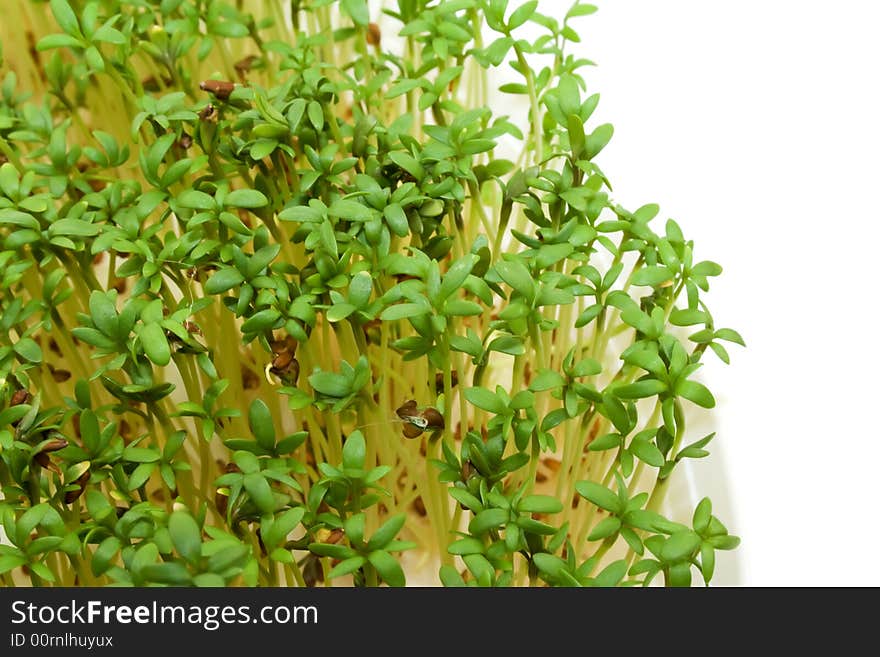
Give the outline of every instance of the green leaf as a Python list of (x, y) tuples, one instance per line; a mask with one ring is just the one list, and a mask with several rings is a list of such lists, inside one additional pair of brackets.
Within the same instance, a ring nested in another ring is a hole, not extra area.
[(272, 524), (268, 539), (268, 543), (272, 545), (276, 545), (287, 539), (287, 537), (301, 522), (305, 514), (305, 507), (297, 507), (288, 510), (278, 516)]
[(707, 323), (708, 317), (705, 312), (695, 309), (676, 309), (670, 313), (669, 323), (678, 326), (688, 326)]
[(263, 193), (256, 190), (248, 189), (243, 189), (230, 192), (224, 199), (224, 205), (228, 207), (234, 207), (252, 209), (263, 207), (269, 204), (269, 200)]
[(604, 124), (597, 127), (586, 139), (586, 151), (587, 159), (592, 159), (605, 147), (612, 137), (614, 130), (612, 124)]
[(495, 414), (500, 415), (506, 414), (508, 410), (506, 406), (499, 396), (485, 388), (479, 387), (465, 389), (464, 394), (465, 398), (472, 404), (477, 407)]
[(679, 382), (676, 386), (676, 393), (682, 397), (704, 408), (713, 408), (716, 402), (712, 394), (706, 386), (696, 381), (685, 380)]
[(345, 534), (348, 538), (350, 543), (354, 546), (360, 547), (363, 543), (365, 524), (366, 517), (364, 513), (357, 513), (345, 519), (343, 526)]
[(118, 315), (115, 304), (108, 295), (100, 291), (95, 290), (90, 294), (89, 301), (89, 309), (92, 321), (99, 330), (110, 338), (117, 338), (118, 323)]
[(401, 151), (393, 151), (387, 155), (393, 162), (413, 176), (417, 181), (421, 181), (425, 175), (425, 170), (419, 162), (408, 153)]
[(568, 11), (566, 15), (566, 19), (589, 15), (597, 11), (597, 6), (586, 4), (577, 4)]
[(662, 454), (655, 444), (646, 440), (633, 440), (630, 446), (630, 451), (639, 459), (649, 465), (655, 467), (661, 467), (665, 464), (665, 460)]
[(159, 323), (151, 323), (144, 326), (140, 333), (140, 337), (145, 353), (150, 360), (157, 365), (161, 366), (165, 366), (169, 364), (171, 356), (170, 347), (163, 328)]
[(275, 500), (270, 485), (260, 473), (253, 473), (244, 475), (243, 480), (244, 487), (251, 499), (261, 512), (265, 513), (270, 513), (274, 511), (275, 507)]
[(466, 585), (462, 577), (454, 567), (447, 565), (441, 566), (439, 575), (442, 585), (447, 588), (458, 587), (465, 587)]
[(409, 225), (407, 217), (401, 205), (397, 203), (391, 203), (386, 206), (383, 211), (383, 215), (389, 227), (393, 233), (399, 237), (406, 237), (409, 233)]
[(215, 201), (213, 197), (203, 192), (192, 189), (187, 189), (179, 194), (176, 200), (179, 205), (188, 208), (204, 210), (211, 210), (215, 208)]
[(726, 328), (715, 330), (714, 338), (723, 340), (745, 346), (745, 342), (739, 333), (732, 329)]
[(324, 116), (323, 109), (320, 103), (315, 100), (310, 100), (307, 106), (307, 115), (310, 122), (316, 131), (320, 132), (322, 130), (324, 123)]
[(621, 522), (619, 518), (611, 516), (600, 521), (592, 530), (588, 537), (588, 541), (595, 541), (602, 540), (617, 533), (621, 527)]
[(405, 575), (400, 565), (392, 555), (383, 550), (378, 550), (368, 554), (368, 560), (376, 569), (383, 581), (392, 587), (404, 587), (406, 584)]
[(208, 294), (220, 294), (242, 283), (245, 279), (238, 270), (233, 268), (225, 268), (217, 271), (205, 284), (205, 292)]
[(62, 218), (52, 223), (49, 227), (48, 232), (50, 236), (89, 237), (97, 235), (101, 232), (100, 226), (79, 219), (67, 218)]
[(476, 538), (469, 536), (453, 542), (448, 546), (447, 550), (450, 554), (457, 555), (480, 554), (484, 552), (485, 548), (483, 542)]
[(55, 582), (56, 578), (50, 569), (43, 562), (31, 562), (28, 567), (32, 573), (44, 581)]
[(0, 556), (0, 575), (19, 567), (27, 563), (27, 558), (20, 554), (9, 554), (7, 555)]
[(22, 358), (30, 362), (37, 363), (41, 362), (43, 357), (41, 347), (32, 339), (28, 337), (21, 339), (13, 345), (13, 350)]
[(112, 560), (118, 552), (121, 546), (120, 540), (114, 536), (110, 536), (102, 541), (94, 553), (91, 560), (91, 571), (96, 576), (100, 576), (110, 568), (112, 564)]
[(538, 0), (530, 0), (517, 8), (511, 15), (507, 25), (509, 30), (513, 30), (522, 25), (534, 14), (538, 4)]
[(547, 495), (528, 495), (521, 500), (517, 508), (520, 512), (545, 513), (557, 513), (562, 511), (563, 505), (561, 501), (555, 497)]
[(403, 513), (393, 516), (374, 532), (367, 544), (366, 549), (371, 550), (383, 549), (394, 539), (402, 528), (406, 520), (406, 514)]
[(206, 571), (214, 573), (221, 573), (235, 566), (239, 566), (243, 565), (243, 561), (248, 557), (249, 551), (247, 545), (237, 544), (233, 544), (219, 550), (209, 558)]
[[(449, 316), (474, 316), (483, 314), (483, 308), (475, 302), (463, 299), (458, 299), (454, 298), (447, 301), (445, 305), (445, 314)], [(516, 349), (522, 353), (525, 351), (524, 347), (521, 343), (517, 341)]]
[(427, 306), (416, 303), (403, 303), (390, 306), (380, 313), (380, 319), (384, 321), (394, 321), (429, 314), (432, 310)]
[(708, 497), (704, 497), (699, 503), (694, 511), (692, 525), (695, 531), (700, 534), (704, 534), (708, 527), (711, 519), (712, 509), (712, 505), (711, 501)]
[(347, 303), (337, 303), (327, 310), (325, 314), (328, 321), (333, 322), (338, 322), (348, 317), (358, 309), (354, 305)]
[(666, 267), (658, 265), (644, 267), (636, 271), (632, 277), (632, 284), (642, 286), (650, 286), (655, 287), (665, 282), (673, 279), (675, 273)]
[(509, 511), (505, 509), (495, 508), (490, 508), (477, 513), (471, 520), (468, 526), (468, 531), (472, 534), (478, 535), (499, 527), (507, 523), (509, 519)]
[(721, 266), (716, 263), (709, 261), (703, 261), (698, 263), (691, 268), (691, 274), (699, 276), (717, 276), (721, 274), (723, 270)]
[(704, 580), (707, 585), (709, 584), (714, 574), (716, 560), (715, 559), (715, 550), (711, 543), (707, 542), (703, 542), (701, 546), (700, 558), (701, 564), (701, 570)]
[[(130, 462), (139, 463), (153, 463), (161, 459), (159, 452), (154, 449), (139, 447), (132, 445), (128, 445), (124, 450), (122, 454), (123, 459)], [(84, 412), (82, 417), (85, 421), (88, 412)]]
[(596, 439), (590, 443), (588, 449), (591, 451), (603, 451), (615, 448), (619, 446), (621, 441), (620, 435), (615, 433), (609, 433)]
[(557, 556), (549, 554), (545, 552), (539, 552), (533, 556), (533, 561), (540, 571), (554, 579), (558, 578), (562, 572), (566, 570), (567, 566), (566, 562)]
[(366, 0), (341, 0), (340, 5), (344, 12), (350, 16), (354, 23), (362, 27), (368, 26), (369, 20), (369, 13)]
[(280, 312), (274, 308), (266, 308), (255, 313), (242, 324), (241, 329), (242, 333), (257, 333), (272, 329), (281, 316)]
[(342, 460), (344, 468), (354, 470), (362, 470), (364, 466), (366, 453), (366, 447), (363, 435), (360, 431), (354, 431), (345, 441), (342, 452)]
[(169, 516), (168, 524), (169, 533), (173, 544), (178, 553), (191, 564), (195, 564), (200, 560), (202, 549), (201, 530), (193, 517), (186, 511), (175, 511)]
[(357, 555), (343, 560), (330, 570), (327, 576), (328, 579), (332, 579), (352, 573), (356, 571), (362, 567), (366, 561), (364, 557)]
[(600, 314), (603, 309), (602, 304), (593, 304), (585, 309), (578, 317), (575, 323), (575, 327), (579, 328), (587, 325), (595, 319)]
[(57, 48), (80, 48), (84, 47), (83, 42), (75, 36), (67, 34), (49, 34), (40, 39), (36, 46), (37, 51), (44, 51)]
[(650, 397), (661, 393), (667, 390), (666, 384), (661, 381), (654, 379), (647, 379), (633, 383), (615, 387), (613, 391), (618, 398), (625, 399), (638, 399)]
[(351, 382), (343, 375), (333, 372), (316, 371), (307, 378), (313, 389), (320, 394), (330, 397), (342, 398), (351, 393)]
[(519, 261), (508, 260), (499, 262), (495, 264), (495, 270), (505, 283), (522, 295), (531, 303), (534, 299), (536, 291), (535, 284), (527, 268)]
[(273, 419), (268, 407), (261, 399), (256, 399), (250, 404), (248, 418), (251, 431), (255, 438), (258, 445), (268, 451), (274, 450), (275, 446), (276, 437)]
[(366, 221), (372, 218), (372, 211), (365, 205), (354, 200), (346, 199), (339, 199), (331, 204), (327, 211), (330, 216), (354, 221)]
[(621, 559), (610, 564), (595, 578), (593, 585), (599, 587), (613, 587), (618, 585), (625, 575), (628, 567), (627, 560)]
[(66, 33), (75, 37), (81, 36), (79, 25), (76, 15), (70, 6), (67, 0), (50, 0), (50, 6), (51, 10), (60, 28)]
[(479, 260), (478, 256), (472, 253), (468, 253), (453, 262), (443, 277), (435, 299), (432, 300), (436, 306), (439, 306), (456, 291), (461, 287)]
[(701, 545), (701, 539), (697, 534), (690, 530), (684, 530), (673, 534), (666, 540), (660, 552), (660, 556), (665, 562), (672, 563), (684, 560), (689, 559)]
[(575, 484), (576, 491), (583, 497), (597, 506), (612, 513), (620, 513), (623, 509), (620, 498), (613, 492), (609, 489), (595, 482), (589, 481), (582, 481)]
[(156, 564), (146, 564), (140, 571), (140, 575), (150, 582), (161, 583), (178, 586), (189, 584), (192, 578), (189, 572), (184, 565), (178, 562), (168, 562)]

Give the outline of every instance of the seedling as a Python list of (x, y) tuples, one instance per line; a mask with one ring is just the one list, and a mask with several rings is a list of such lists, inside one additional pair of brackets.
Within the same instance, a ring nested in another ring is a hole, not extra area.
[[(668, 482), (684, 459), (705, 457), (711, 436), (693, 436), (687, 424), (689, 406), (713, 407), (714, 397), (696, 375), (707, 353), (729, 361), (726, 343), (743, 343), (737, 332), (717, 325), (703, 298), (721, 266), (699, 258), (676, 221), (659, 222), (656, 204), (629, 211), (614, 200), (599, 158), (614, 130), (590, 120), (600, 98), (584, 82), (590, 62), (570, 54), (581, 20), (596, 8), (576, 1), (561, 21), (543, 15), (536, 0), (508, 8), (508, 0), (400, 1), (381, 10), (363, 0), (333, 2), (22, 0), (5, 5), (0, 119), (0, 516), (7, 543), (0, 547), (0, 577), (5, 585), (404, 585), (407, 580), (469, 586), (690, 584), (712, 580), (717, 552), (737, 545), (704, 498), (689, 519), (662, 515)], [(524, 115), (506, 115), (489, 91), (523, 101)], [(405, 550), (427, 565), (428, 579), (400, 565)], [(493, 89), (498, 71), (509, 67), (518, 78)]]

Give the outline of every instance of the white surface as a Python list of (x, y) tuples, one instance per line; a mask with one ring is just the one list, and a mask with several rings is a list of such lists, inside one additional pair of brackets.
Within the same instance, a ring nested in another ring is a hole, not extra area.
[[(698, 258), (715, 260), (726, 268), (707, 298), (718, 325), (740, 329), (749, 348), (731, 347), (732, 365), (710, 362), (703, 374), (719, 401), (715, 422), (718, 434), (711, 458), (725, 467), (732, 513), (727, 526), (743, 537), (737, 567), (727, 583), (754, 585), (879, 585), (880, 572), (871, 566), (880, 534), (875, 503), (880, 444), (875, 414), (880, 354), (876, 348), (876, 264), (880, 239), (880, 163), (880, 96), (877, 82), (880, 42), (876, 37), (880, 4), (855, 0), (833, 2), (748, 0), (738, 2), (607, 0), (594, 16), (580, 19), (581, 52), (599, 65), (585, 73), (589, 88), (603, 95), (595, 118), (615, 124), (616, 135), (598, 161), (615, 185), (615, 199), (631, 209), (649, 201), (661, 203), (661, 218), (674, 217), (696, 244)], [(546, 0), (540, 9), (558, 15), (562, 4)]]

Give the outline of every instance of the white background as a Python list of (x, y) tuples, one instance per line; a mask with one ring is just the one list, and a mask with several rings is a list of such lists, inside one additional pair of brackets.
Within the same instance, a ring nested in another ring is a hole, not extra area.
[[(606, 0), (595, 15), (577, 20), (583, 40), (578, 51), (599, 65), (584, 72), (589, 91), (602, 93), (596, 119), (615, 124), (615, 137), (597, 161), (615, 185), (614, 199), (632, 209), (646, 202), (659, 202), (662, 220), (672, 216), (695, 243), (697, 257), (718, 261), (726, 269), (706, 297), (718, 325), (740, 329), (749, 347), (731, 347), (732, 365), (709, 361), (702, 374), (720, 402), (713, 422), (718, 432), (712, 456), (697, 469), (732, 530), (744, 539), (736, 556), (719, 561), (719, 583), (736, 585), (879, 585), (880, 571), (876, 566), (880, 533), (880, 440), (876, 410), (880, 403), (880, 359), (877, 282), (880, 253), (880, 163), (880, 68), (880, 4), (860, 0), (814, 1)], [(567, 3), (544, 0), (538, 11), (559, 16)]]

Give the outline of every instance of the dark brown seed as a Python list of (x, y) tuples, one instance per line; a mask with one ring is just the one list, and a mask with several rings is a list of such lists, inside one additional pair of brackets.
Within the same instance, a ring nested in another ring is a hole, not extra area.
[(470, 477), (477, 473), (471, 462), (469, 461), (464, 461), (461, 465), (461, 477), (463, 481), (467, 481)]
[(424, 430), (413, 424), (408, 423), (403, 426), (403, 433), (406, 438), (413, 439), (418, 437), (422, 435), (423, 431)]
[(272, 361), (272, 367), (274, 370), (285, 371), (291, 363), (293, 359), (293, 354), (290, 352), (285, 350), (275, 355)]
[(184, 327), (189, 333), (199, 335), (203, 335), (203, 333), (199, 326), (193, 322), (187, 320), (183, 323)]
[(178, 146), (184, 150), (188, 150), (192, 146), (193, 140), (192, 136), (185, 132), (183, 132), (177, 142)]
[(41, 453), (48, 453), (61, 450), (68, 446), (68, 441), (64, 439), (56, 439), (49, 442), (41, 448)]
[(290, 352), (291, 354), (295, 354), (298, 344), (298, 342), (291, 336), (288, 334), (281, 339), (275, 340), (271, 343), (272, 352), (276, 355), (285, 352)]
[(328, 544), (336, 544), (340, 542), (343, 538), (344, 534), (343, 530), (339, 529), (333, 529), (327, 538), (324, 542)]
[[(438, 372), (435, 376), (435, 391), (438, 395), (444, 392), (444, 376), (442, 372)], [(451, 386), (454, 387), (458, 385), (458, 375), (456, 370), (452, 370), (450, 380), (451, 378)]]
[(28, 403), (30, 400), (30, 393), (24, 389), (20, 389), (15, 391), (12, 396), (10, 402), (10, 406), (14, 406)]
[(220, 100), (227, 100), (235, 88), (235, 84), (233, 82), (222, 80), (205, 80), (200, 83), (199, 88), (210, 93)]
[(198, 114), (198, 118), (202, 121), (216, 122), (218, 119), (218, 115), (216, 109), (212, 104), (207, 104)]
[(242, 385), (244, 389), (249, 390), (258, 388), (260, 384), (258, 376), (249, 368), (243, 365), (241, 367)]
[(304, 582), (307, 587), (313, 587), (318, 583), (324, 581), (324, 573), (319, 558), (315, 555), (309, 554), (300, 562), (300, 566)]
[(428, 427), (434, 430), (441, 430), (445, 428), (445, 424), (443, 416), (435, 408), (429, 407), (424, 410), (421, 415), (428, 423)]
[(427, 515), (426, 507), (420, 495), (413, 501), (412, 506), (413, 508), (419, 516), (424, 517)]
[(59, 383), (67, 381), (71, 378), (71, 372), (61, 369), (57, 369), (50, 365), (50, 370), (52, 374), (54, 381)]
[(77, 500), (84, 492), (86, 486), (91, 476), (90, 470), (86, 470), (83, 474), (79, 476), (75, 482), (79, 487), (78, 489), (70, 490), (65, 493), (64, 500), (65, 504), (70, 504)]
[(244, 82), (245, 76), (259, 59), (259, 57), (255, 55), (248, 55), (234, 64), (234, 68)]
[(417, 402), (414, 400), (408, 400), (400, 407), (396, 410), (397, 416), (406, 421), (410, 417), (416, 416), (418, 412), (417, 407)]
[(373, 46), (379, 46), (381, 42), (381, 32), (379, 26), (375, 22), (370, 22), (367, 29), (366, 38), (367, 43)]
[(285, 351), (278, 354), (274, 357), (270, 368), (270, 372), (281, 379), (284, 383), (289, 385), (297, 382), (300, 370), (300, 367), (298, 362), (289, 351)]

